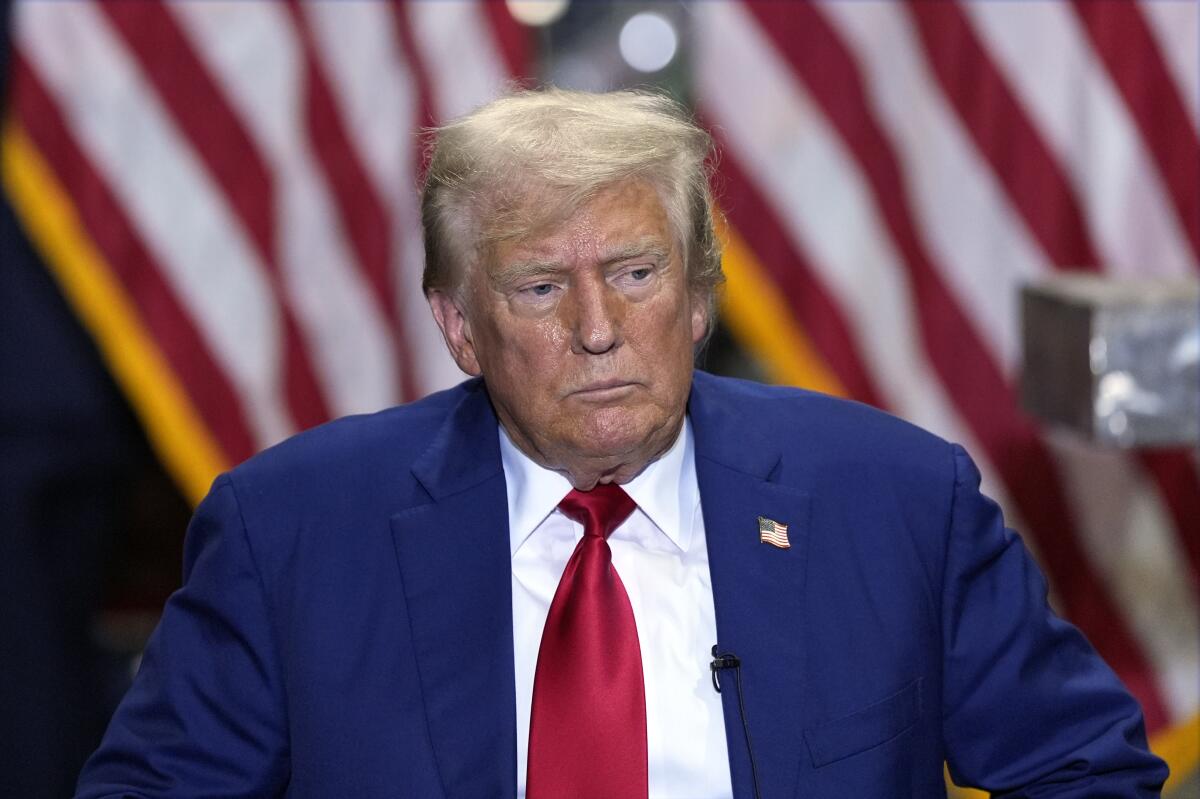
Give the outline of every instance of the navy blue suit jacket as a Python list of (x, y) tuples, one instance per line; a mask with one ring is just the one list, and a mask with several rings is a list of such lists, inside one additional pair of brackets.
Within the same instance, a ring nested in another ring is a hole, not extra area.
[[(944, 760), (960, 783), (1037, 797), (1155, 796), (1166, 767), (1146, 752), (1140, 709), (1079, 633), (1047, 610), (1044, 579), (993, 503), (978, 492), (979, 473), (962, 449), (868, 407), (802, 391), (766, 387), (697, 373), (689, 401), (720, 645), (742, 659), (745, 705), (764, 797), (942, 797)], [(516, 782), (513, 652), (506, 494), (493, 412), (481, 381), (471, 381), (411, 405), (331, 423), (264, 452), (216, 481), (188, 529), (184, 587), (170, 599), (132, 688), (81, 778), (79, 796), (513, 797)], [(734, 691), (722, 693), (735, 798), (751, 797), (750, 767)], [(789, 524), (790, 550), (759, 543), (759, 515)]]

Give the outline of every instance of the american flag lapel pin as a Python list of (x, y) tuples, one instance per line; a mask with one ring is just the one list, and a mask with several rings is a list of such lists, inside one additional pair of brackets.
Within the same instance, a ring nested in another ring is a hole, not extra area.
[(790, 548), (790, 543), (788, 537), (788, 525), (764, 517), (758, 516), (758, 524), (761, 543), (767, 543), (782, 549)]

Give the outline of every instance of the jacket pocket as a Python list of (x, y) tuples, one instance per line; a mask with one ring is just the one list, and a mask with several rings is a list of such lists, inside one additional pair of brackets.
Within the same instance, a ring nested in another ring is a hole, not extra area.
[(916, 724), (921, 712), (921, 679), (917, 678), (895, 694), (853, 713), (805, 730), (804, 736), (813, 765), (818, 768), (874, 747), (896, 737)]

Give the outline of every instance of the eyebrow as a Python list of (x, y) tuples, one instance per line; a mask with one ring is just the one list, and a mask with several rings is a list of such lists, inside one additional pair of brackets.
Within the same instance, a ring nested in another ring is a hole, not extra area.
[(669, 249), (659, 238), (653, 237), (630, 243), (607, 251), (601, 261), (605, 266), (621, 261), (642, 257), (652, 257), (658, 259), (665, 259), (669, 254)]
[[(644, 257), (648, 257), (658, 260), (665, 260), (669, 255), (669, 249), (657, 236), (632, 242), (606, 250), (600, 260), (601, 265), (606, 266), (623, 261)], [(496, 276), (496, 281), (503, 284), (510, 284), (541, 275), (554, 274), (567, 271), (561, 262), (535, 259), (531, 259), (507, 264)]]

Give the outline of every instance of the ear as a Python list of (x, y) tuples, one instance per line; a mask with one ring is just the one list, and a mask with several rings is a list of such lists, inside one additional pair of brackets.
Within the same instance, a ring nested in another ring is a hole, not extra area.
[(691, 323), (693, 340), (693, 344), (697, 344), (703, 339), (707, 332), (708, 324), (708, 303), (698, 296), (693, 295), (691, 299)]
[(453, 358), (462, 371), (471, 376), (479, 376), (481, 372), (473, 343), (470, 324), (459, 301), (446, 292), (439, 290), (431, 290), (427, 296), (434, 318)]

